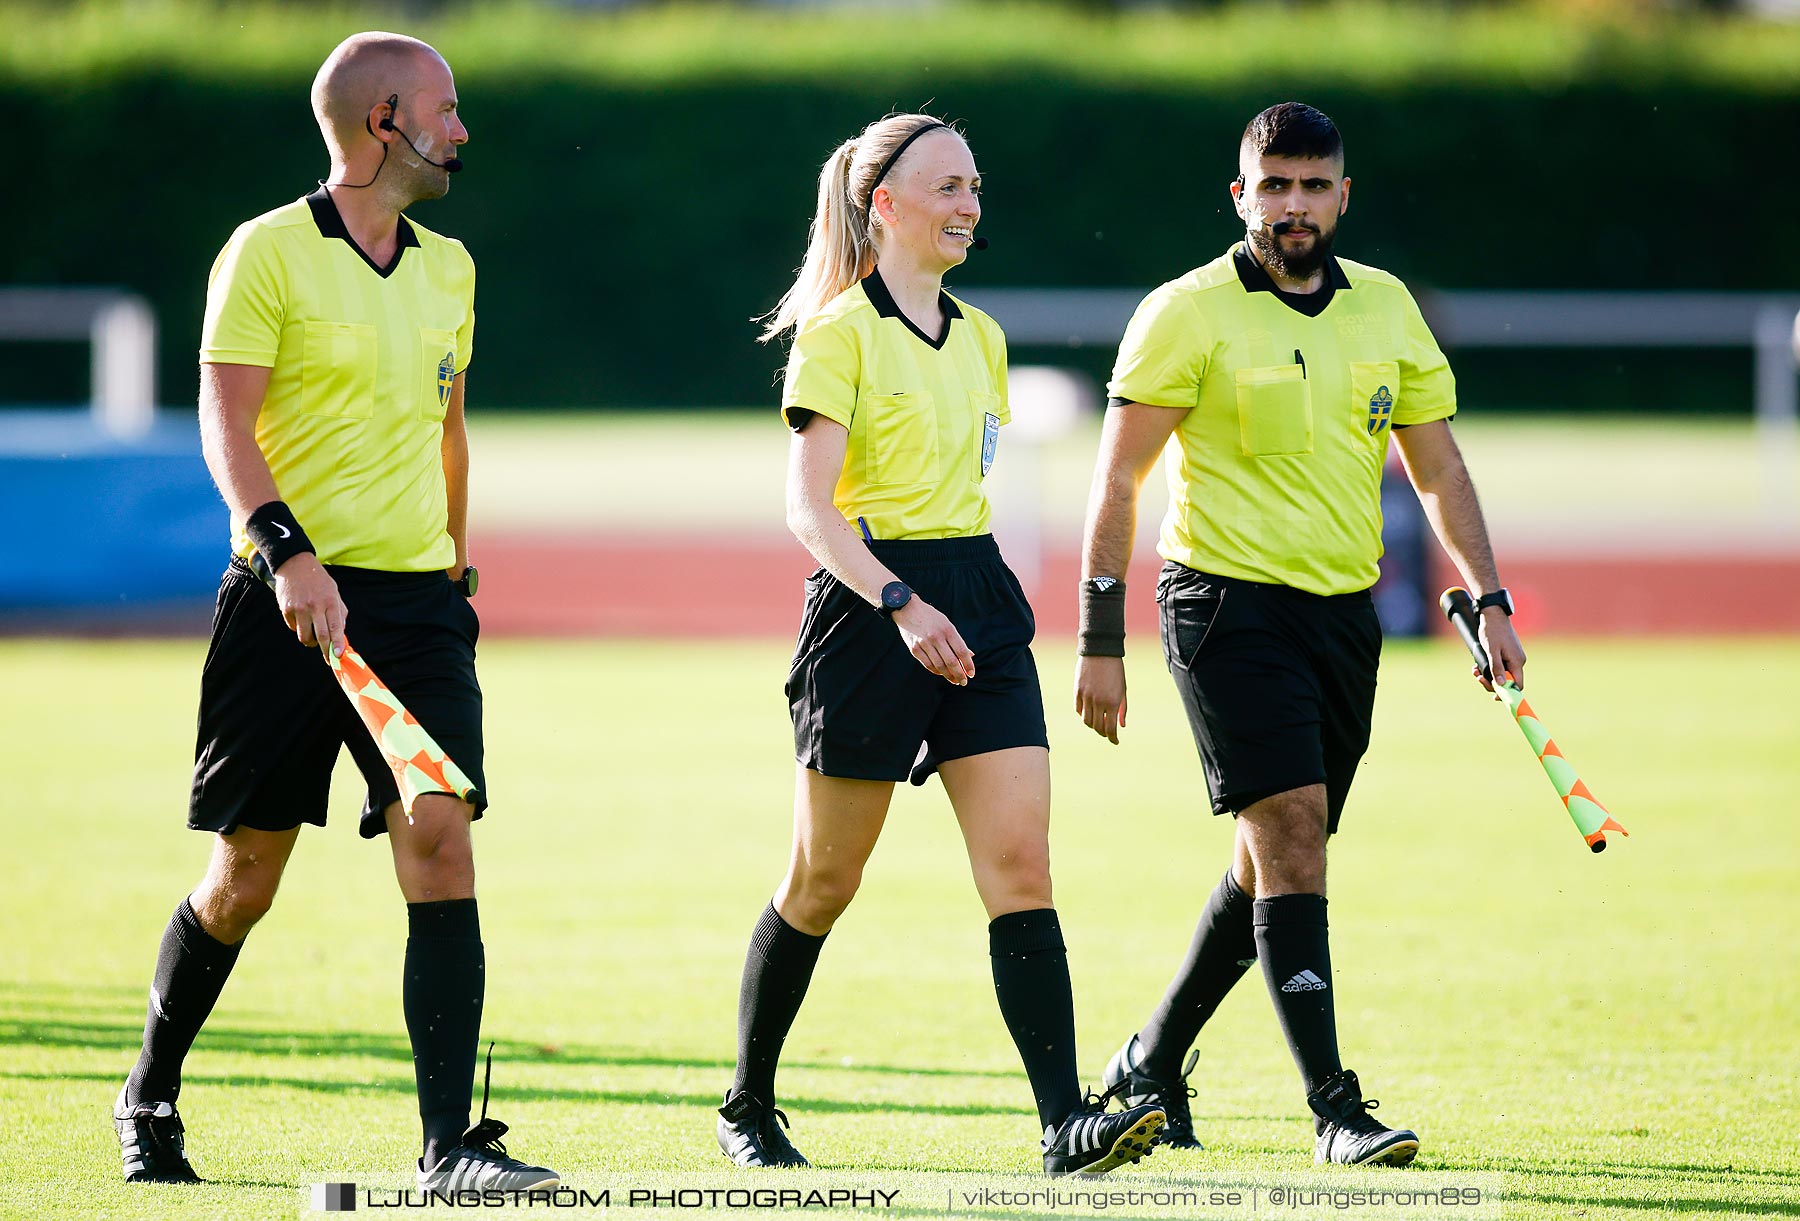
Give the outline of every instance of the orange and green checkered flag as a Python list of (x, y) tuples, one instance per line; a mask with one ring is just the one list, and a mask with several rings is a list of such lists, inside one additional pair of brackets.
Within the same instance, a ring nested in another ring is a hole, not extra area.
[[(418, 797), (430, 794), (448, 794), (471, 804), (479, 804), (479, 790), (376, 674), (346, 638), (341, 656), (333, 656), (329, 647), (320, 648), (337, 679), (394, 774), (405, 815), (410, 824)], [(276, 581), (259, 553), (253, 553), (248, 562), (253, 572), (273, 589)]]
[(448, 794), (475, 805), (478, 789), (346, 640), (341, 656), (332, 656), (329, 649), (322, 650), (341, 686), (392, 769), (409, 822), (418, 797), (428, 794)]
[(1594, 797), (1549, 734), (1516, 683), (1494, 679), (1490, 662), (1477, 636), (1474, 605), (1467, 591), (1455, 586), (1442, 594), (1439, 607), (1456, 627), (1479, 668), (1494, 684), (1551, 782), (1571, 820), (1594, 853), (1606, 849), (1606, 831), (1630, 835)]
[(1518, 687), (1510, 682), (1499, 682), (1496, 687), (1508, 705), (1517, 725), (1532, 748), (1573, 822), (1593, 851), (1603, 851), (1606, 845), (1605, 831), (1615, 831), (1622, 835), (1630, 835), (1594, 797), (1555, 743)]

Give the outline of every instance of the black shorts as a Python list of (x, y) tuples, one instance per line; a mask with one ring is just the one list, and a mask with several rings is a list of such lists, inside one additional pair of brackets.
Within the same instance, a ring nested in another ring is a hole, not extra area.
[(1324, 597), (1288, 587), (1204, 574), (1175, 563), (1165, 563), (1157, 587), (1164, 655), (1183, 702), (1202, 759), (1215, 813), (1237, 812), (1268, 796), (1313, 784), (1326, 785), (1330, 830), (1335, 831), (1356, 770), (1368, 746), (1381, 646), (1380, 626), (1368, 591)]
[[(330, 778), (341, 746), (347, 746), (369, 789), (359, 824), (362, 837), (371, 838), (386, 831), (382, 812), (400, 797), (393, 773), (318, 649), (301, 645), (282, 617), (272, 590), (235, 558), (222, 577), (202, 679), (195, 767), (188, 817), (189, 828), (228, 834), (240, 826), (276, 832), (308, 823), (324, 826)], [(479, 617), (442, 571), (397, 573), (327, 566), (347, 607), (346, 636), (373, 670), (477, 787), (476, 818), (486, 805), (483, 765), (482, 698), (474, 666)]]
[(975, 657), (976, 676), (961, 688), (926, 670), (904, 646), (897, 626), (822, 568), (807, 580), (803, 620), (785, 688), (790, 705), (798, 763), (828, 776), (891, 781), (906, 779), (926, 746), (933, 763), (1016, 747), (1048, 745), (1040, 686), (1030, 646), (1036, 621), (1017, 579), (1005, 565), (991, 534), (968, 538), (874, 541), (871, 551), (925, 601), (949, 618)]

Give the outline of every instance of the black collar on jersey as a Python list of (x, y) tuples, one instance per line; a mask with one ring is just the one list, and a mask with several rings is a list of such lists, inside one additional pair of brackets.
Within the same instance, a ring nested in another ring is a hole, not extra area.
[(341, 238), (380, 276), (387, 278), (398, 268), (405, 248), (420, 246), (415, 232), (402, 214), (397, 221), (397, 245), (393, 260), (384, 267), (375, 263), (351, 236), (327, 189), (322, 185), (318, 190), (307, 196), (306, 200), (320, 234), (326, 238)]
[(1267, 270), (1249, 251), (1247, 241), (1239, 243), (1233, 252), (1233, 262), (1239, 280), (1247, 292), (1268, 291), (1284, 304), (1307, 317), (1317, 317), (1326, 309), (1338, 290), (1352, 288), (1351, 283), (1335, 256), (1326, 256), (1326, 283), (1321, 289), (1308, 293), (1296, 293), (1283, 290), (1274, 283)]
[(955, 301), (941, 289), (938, 304), (945, 317), (944, 334), (934, 340), (914, 324), (900, 309), (877, 269), (861, 281), (866, 295), (880, 317), (898, 319), (912, 333), (935, 350), (941, 350), (949, 338), (953, 320), (962, 318), (963, 314)]

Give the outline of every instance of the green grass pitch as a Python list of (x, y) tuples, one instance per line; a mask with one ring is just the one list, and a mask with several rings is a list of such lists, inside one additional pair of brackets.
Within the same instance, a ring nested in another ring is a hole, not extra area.
[[(1535, 706), (1595, 793), (1633, 833), (1596, 857), (1582, 845), (1506, 713), (1471, 686), (1451, 644), (1389, 646), (1373, 745), (1331, 858), (1334, 953), (1343, 1054), (1390, 1119), (1422, 1133), (1418, 1169), (1327, 1176), (1336, 1185), (1482, 1183), (1489, 1210), (1287, 1210), (1286, 1215), (1588, 1217), (1800, 1214), (1800, 819), (1795, 818), (1800, 642), (1537, 640), (1527, 683)], [(398, 1004), (404, 918), (384, 847), (355, 837), (353, 770), (341, 767), (332, 828), (305, 833), (274, 911), (257, 930), (189, 1065), (181, 1104), (205, 1188), (125, 1188), (106, 1111), (135, 1051), (155, 946), (170, 909), (201, 872), (208, 841), (181, 828), (202, 643), (0, 641), (7, 834), (0, 925), (0, 1215), (291, 1217), (305, 1212), (310, 1184), (404, 1166), (416, 1153), (411, 1067)], [(737, 979), (746, 937), (786, 860), (791, 788), (781, 642), (492, 642), (482, 649), (495, 812), (476, 829), (489, 968), (486, 1032), (496, 1040), (494, 1114), (514, 1126), (513, 1148), (594, 1190), (633, 1182), (739, 1184), (712, 1144), (712, 1111), (731, 1071)], [(982, 914), (941, 788), (901, 791), (860, 896), (831, 938), (785, 1057), (781, 1095), (799, 1144), (825, 1171), (781, 1181), (893, 1189), (898, 1215), (1051, 1215), (957, 1198), (959, 1187), (1036, 1168), (1030, 1100), (992, 998)], [(1200, 771), (1153, 643), (1136, 643), (1130, 728), (1117, 749), (1086, 733), (1068, 712), (1071, 647), (1059, 639), (1039, 646), (1053, 736), (1055, 877), (1074, 973), (1084, 1072), (1092, 1078), (1159, 995), (1228, 853), (1229, 823), (1205, 815)], [(1203, 1034), (1194, 1110), (1205, 1153), (1157, 1155), (1101, 1184), (1153, 1190), (1313, 1183), (1305, 1107), (1259, 976), (1250, 975)], [(1246, 1208), (1180, 1208), (1179, 1215), (1251, 1216)]]

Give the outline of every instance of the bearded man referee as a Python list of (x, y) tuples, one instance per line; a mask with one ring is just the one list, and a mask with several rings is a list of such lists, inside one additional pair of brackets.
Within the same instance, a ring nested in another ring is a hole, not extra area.
[(1106, 1067), (1106, 1085), (1130, 1081), (1125, 1100), (1164, 1106), (1166, 1145), (1197, 1147), (1187, 1103), (1190, 1045), (1234, 983), (1258, 960), (1314, 1115), (1316, 1162), (1406, 1164), (1420, 1147), (1416, 1134), (1378, 1123), (1356, 1077), (1339, 1059), (1326, 914), (1326, 847), (1369, 739), (1381, 637), (1370, 594), (1381, 552), (1380, 473), (1391, 435), (1436, 533), (1481, 606), (1481, 632), (1495, 671), (1522, 681), (1525, 654), (1514, 631), (1474, 490), (1448, 425), (1457, 407), (1450, 369), (1407, 289), (1390, 274), (1330, 253), (1350, 196), (1340, 133), (1313, 107), (1289, 102), (1259, 113), (1243, 132), (1231, 195), (1247, 229), (1244, 242), (1149, 295), (1133, 317), (1119, 353), (1086, 524), (1076, 708), (1090, 727), (1116, 744), (1125, 720), (1124, 601), (1139, 486), (1168, 439), (1171, 501), (1158, 548), (1165, 561), (1157, 589), (1165, 661), (1178, 686), (1203, 763), (1213, 811), (1236, 817), (1234, 863), (1207, 900), (1190, 948), (1161, 1003)]
[[(269, 908), (302, 824), (323, 825), (331, 770), (346, 744), (369, 786), (360, 829), (365, 839), (387, 832), (409, 923), (402, 990), (424, 1132), (419, 1185), (440, 1190), (522, 1190), (556, 1185), (557, 1174), (507, 1157), (494, 1119), (468, 1125), (486, 966), (475, 896), (470, 822), (485, 809), (481, 694), (473, 665), (478, 627), (466, 542), (467, 445), (462, 404), (473, 329), (474, 266), (461, 244), (411, 223), (401, 210), (444, 195), (466, 139), (450, 68), (430, 45), (397, 34), (362, 33), (338, 45), (317, 73), (310, 100), (331, 157), (331, 175), (315, 193), (240, 225), (213, 266), (202, 338), (199, 410), (205, 458), (232, 515), (234, 557), (221, 583), (203, 679), (188, 826), (212, 835), (212, 861), (198, 887), (178, 905), (161, 941), (140, 1056), (113, 1107), (127, 1182), (195, 1182), (177, 1109), (183, 1061), (225, 984), (247, 934)], [(319, 652), (341, 649), (348, 629), (370, 665), (476, 786), (471, 803), (447, 793), (421, 796), (406, 816), (393, 775)]]

